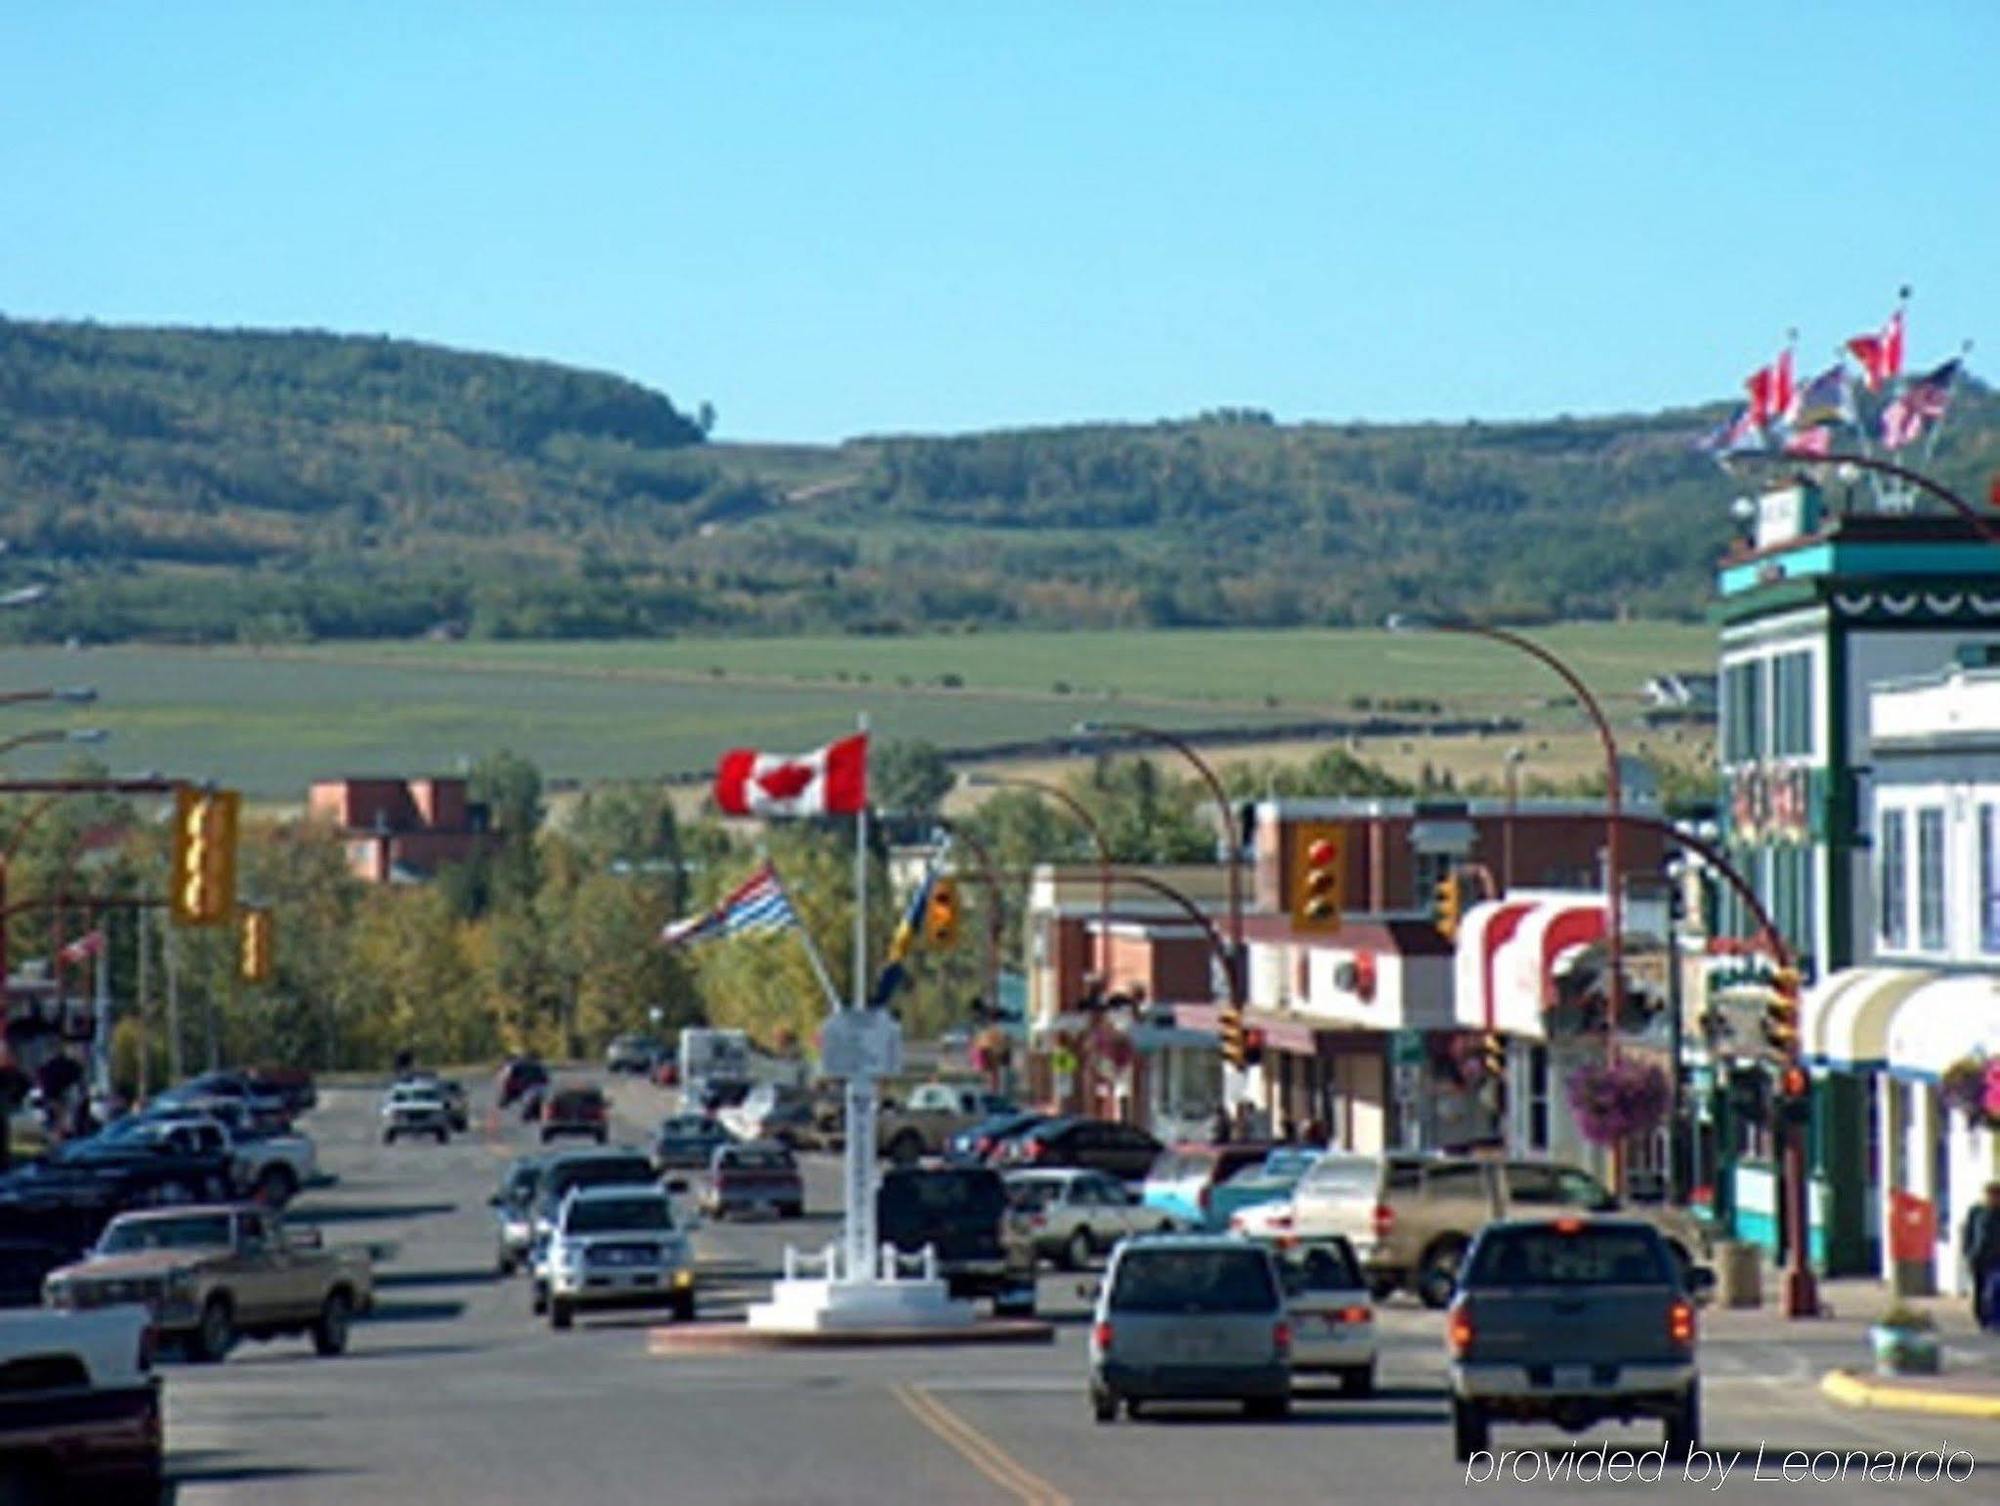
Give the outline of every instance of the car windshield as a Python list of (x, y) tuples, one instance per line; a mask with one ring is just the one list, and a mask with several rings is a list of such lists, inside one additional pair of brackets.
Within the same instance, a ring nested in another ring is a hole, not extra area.
[(1312, 1243), (1287, 1249), (1280, 1256), (1281, 1271), (1287, 1293), (1291, 1295), (1330, 1291), (1353, 1291), (1362, 1288), (1364, 1283), (1352, 1248), (1344, 1239)]
[(1352, 1200), (1375, 1200), (1380, 1170), (1379, 1162), (1363, 1157), (1324, 1156), (1317, 1161), (1303, 1179), (1313, 1192), (1321, 1196)]
[(1296, 1148), (1285, 1148), (1272, 1151), (1266, 1158), (1261, 1168), (1261, 1174), (1274, 1178), (1297, 1178), (1303, 1175), (1317, 1158), (1317, 1152)]
[(559, 1197), (576, 1187), (622, 1184), (652, 1184), (656, 1178), (650, 1163), (640, 1156), (621, 1156), (607, 1159), (565, 1164), (550, 1169), (544, 1173), (543, 1190), (545, 1196)]
[(229, 1214), (222, 1213), (114, 1221), (106, 1231), (99, 1245), (99, 1253), (116, 1254), (165, 1249), (228, 1248), (232, 1243)]
[(722, 1151), (718, 1169), (725, 1170), (779, 1171), (793, 1169), (794, 1163), (790, 1154), (782, 1150), (750, 1150), (736, 1149)]
[(573, 1233), (594, 1233), (631, 1230), (660, 1231), (672, 1230), (673, 1225), (667, 1200), (657, 1197), (611, 1199), (599, 1198), (579, 1200), (570, 1207), (565, 1224), (566, 1231)]
[(1120, 1261), (1110, 1298), (1111, 1310), (1138, 1313), (1256, 1313), (1274, 1310), (1279, 1303), (1267, 1256), (1254, 1249), (1198, 1249), (1128, 1250)]
[(1469, 1288), (1550, 1285), (1669, 1285), (1675, 1280), (1662, 1242), (1648, 1229), (1569, 1227), (1553, 1224), (1545, 1228), (1495, 1230), (1481, 1239), (1462, 1283)]
[(602, 1101), (601, 1096), (593, 1090), (575, 1090), (558, 1093), (553, 1101), (558, 1111), (571, 1112), (581, 1112), (596, 1108)]

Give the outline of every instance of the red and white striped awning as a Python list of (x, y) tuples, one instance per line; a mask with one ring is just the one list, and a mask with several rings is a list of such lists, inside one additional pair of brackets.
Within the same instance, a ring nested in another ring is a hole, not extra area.
[(1606, 906), (1601, 894), (1566, 891), (1518, 891), (1500, 900), (1483, 902), (1465, 912), (1457, 935), (1454, 971), (1454, 1018), (1460, 1028), (1517, 1035), (1532, 1039), (1545, 1039), (1543, 1013), (1552, 996), (1554, 980), (1606, 934)]

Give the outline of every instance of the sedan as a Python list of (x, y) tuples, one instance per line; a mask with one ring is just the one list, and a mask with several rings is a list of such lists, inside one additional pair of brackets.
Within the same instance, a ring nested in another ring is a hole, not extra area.
[(1293, 1329), (1292, 1366), (1295, 1373), (1313, 1371), (1337, 1374), (1344, 1395), (1365, 1396), (1373, 1391), (1377, 1349), (1373, 1302), (1355, 1253), (1345, 1236), (1278, 1241), (1277, 1256)]
[(1071, 1168), (1096, 1170), (1128, 1182), (1142, 1179), (1163, 1149), (1160, 1142), (1142, 1129), (1114, 1122), (1079, 1118), (1053, 1119), (1008, 1144), (1007, 1168)]
[(1172, 1226), (1169, 1216), (1145, 1205), (1120, 1182), (1102, 1173), (1071, 1170), (1013, 1171), (1005, 1178), (1011, 1218), (1025, 1230), (1038, 1255), (1071, 1269), (1082, 1269), (1097, 1255), (1109, 1251), (1129, 1235), (1162, 1231)]
[(707, 1170), (717, 1148), (735, 1143), (735, 1139), (726, 1128), (706, 1116), (684, 1115), (671, 1117), (663, 1123), (654, 1143), (652, 1157), (655, 1168), (663, 1172), (672, 1169)]

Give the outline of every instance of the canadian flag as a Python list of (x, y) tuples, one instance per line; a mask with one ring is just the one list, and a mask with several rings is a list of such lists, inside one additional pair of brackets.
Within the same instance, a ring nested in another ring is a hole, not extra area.
[(65, 945), (58, 953), (58, 959), (64, 965), (76, 965), (100, 954), (104, 949), (106, 939), (101, 929), (90, 932)]
[(1899, 306), (1879, 333), (1859, 335), (1849, 340), (1846, 345), (1862, 366), (1866, 384), (1871, 391), (1880, 390), (1902, 372), (1904, 353), (1904, 312)]
[(860, 734), (833, 743), (809, 753), (795, 756), (765, 753), (750, 749), (734, 749), (724, 754), (718, 766), (714, 794), (722, 813), (738, 816), (805, 816), (859, 812), (867, 806), (867, 734)]

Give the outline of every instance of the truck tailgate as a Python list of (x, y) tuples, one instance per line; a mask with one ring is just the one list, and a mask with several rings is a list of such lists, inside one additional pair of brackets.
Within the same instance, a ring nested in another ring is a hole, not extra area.
[(1670, 1363), (1685, 1357), (1670, 1338), (1670, 1310), (1675, 1294), (1657, 1286), (1627, 1288), (1595, 1286), (1587, 1288), (1480, 1289), (1461, 1299), (1474, 1335), (1464, 1358), (1474, 1361), (1509, 1362), (1530, 1365), (1597, 1365), (1650, 1362)]

